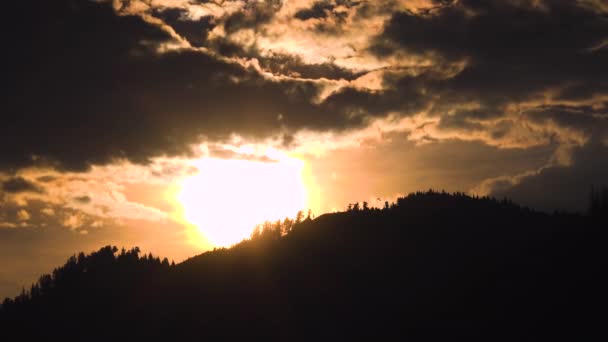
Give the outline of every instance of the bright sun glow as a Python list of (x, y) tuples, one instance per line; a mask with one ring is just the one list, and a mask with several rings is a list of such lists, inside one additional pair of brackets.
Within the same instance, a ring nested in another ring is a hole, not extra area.
[(249, 236), (256, 225), (267, 220), (274, 221), (288, 217), (294, 217), (297, 212), (307, 207), (307, 195), (302, 174), (304, 164), (301, 160), (273, 153), (267, 155), (275, 160), (271, 162), (244, 160), (228, 160), (207, 158), (194, 162), (200, 173), (185, 180), (178, 198), (183, 207), (185, 219), (198, 227), (201, 232), (216, 246), (229, 246)]

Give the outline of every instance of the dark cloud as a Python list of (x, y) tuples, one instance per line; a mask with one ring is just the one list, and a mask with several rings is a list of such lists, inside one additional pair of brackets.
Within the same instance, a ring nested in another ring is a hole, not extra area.
[(330, 16), (337, 16), (341, 18), (349, 14), (348, 13), (335, 11), (337, 7), (342, 6), (346, 8), (351, 8), (359, 6), (363, 1), (343, 0), (322, 0), (320, 1), (316, 1), (308, 8), (304, 8), (296, 12), (294, 16), (298, 19), (305, 21), (311, 19), (321, 19), (326, 18)]
[(397, 112), (402, 116), (408, 116), (419, 112), (428, 106), (431, 98), (424, 93), (424, 82), (426, 82), (426, 74), (421, 76), (408, 78), (408, 82), (398, 87), (390, 87), (381, 91), (367, 91), (350, 87), (343, 88), (333, 93), (324, 101), (323, 105), (332, 110), (346, 113), (355, 119), (360, 120), (366, 120), (368, 116), (381, 117), (386, 115), (391, 112)]
[(343, 25), (351, 14), (356, 13), (355, 11), (350, 11), (351, 8), (355, 8), (361, 4), (361, 1), (341, 0), (322, 0), (314, 2), (309, 8), (304, 8), (296, 12), (294, 17), (300, 20), (305, 21), (313, 19), (319, 19), (314, 28), (316, 32), (321, 34), (336, 35), (344, 32), (344, 28)]
[[(3, 99), (5, 108), (0, 143), (1, 167), (18, 168), (36, 163), (50, 165), (61, 169), (84, 170), (90, 165), (109, 163), (117, 159), (127, 159), (137, 163), (147, 163), (150, 157), (165, 155), (188, 155), (190, 144), (203, 139), (224, 139), (235, 133), (251, 138), (262, 137), (302, 128), (321, 130), (353, 126), (359, 123), (340, 112), (330, 112), (313, 102), (319, 94), (319, 86), (313, 82), (277, 81), (266, 80), (254, 70), (246, 69), (237, 64), (224, 62), (204, 53), (184, 50), (162, 53), (155, 52), (158, 45), (174, 41), (168, 33), (134, 16), (117, 16), (109, 5), (80, 0), (12, 2), (9, 12), (22, 14), (20, 24), (8, 38), (6, 56), (11, 67), (3, 79), (4, 87)], [(283, 115), (283, 120), (277, 121), (277, 114)], [(277, 6), (272, 1), (263, 6)]]
[(407, 12), (395, 13), (388, 23), (379, 41), (387, 40), (404, 49), (421, 54), (434, 51), (450, 59), (456, 59), (472, 57), (477, 62), (487, 61), (504, 62), (548, 61), (557, 62), (549, 58), (565, 59), (586, 54), (587, 50), (606, 38), (607, 23), (604, 16), (581, 6), (573, 1), (491, 1), (461, 0), (450, 6), (444, 6), (427, 15), (423, 15)]
[(267, 54), (262, 53), (256, 46), (251, 46), (247, 47), (241, 46), (222, 38), (216, 38), (207, 42), (207, 46), (224, 56), (229, 57), (247, 58), (251, 60), (256, 59), (263, 71), (272, 73), (273, 75), (286, 76), (301, 79), (311, 79), (316, 80), (320, 79), (339, 80), (353, 80), (365, 74), (365, 71), (353, 71), (330, 62), (318, 63), (306, 63), (300, 56), (274, 52)]
[(227, 33), (232, 33), (244, 29), (258, 29), (259, 26), (267, 23), (271, 20), (277, 11), (279, 11), (282, 6), (282, 0), (265, 0), (260, 2), (254, 1), (247, 2), (243, 10), (242, 11), (238, 11), (226, 18), (224, 22), (224, 27)]
[(568, 167), (559, 166), (544, 168), (539, 173), (525, 177), (515, 186), (506, 186), (499, 184), (494, 184), (495, 190), (490, 194), (499, 197), (506, 196), (516, 201), (532, 207), (549, 211), (558, 210), (573, 210), (584, 212), (588, 209), (591, 186), (608, 186), (608, 147), (600, 143), (590, 143), (589, 145), (577, 149), (573, 155), (573, 165)]
[(326, 0), (327, 1), (318, 1), (313, 3), (311, 7), (299, 10), (295, 15), (296, 18), (302, 20), (325, 18), (330, 14), (327, 13), (334, 9), (336, 5), (331, 2)]
[(565, 129), (574, 129), (581, 132), (588, 137), (593, 137), (597, 140), (608, 138), (608, 109), (602, 110), (597, 110), (590, 106), (586, 106), (546, 105), (541, 105), (529, 110), (524, 113), (523, 117), (528, 121), (544, 125), (552, 124)]
[(47, 183), (52, 182), (57, 179), (55, 176), (47, 175), (43, 176), (41, 176), (36, 179), (36, 180), (40, 182)]
[(393, 15), (371, 49), (378, 56), (385, 57), (400, 51), (447, 61), (466, 61), (468, 66), (454, 77), (428, 85), (452, 100), (467, 98), (476, 98), (483, 103), (494, 106), (514, 101), (521, 101), (550, 87), (585, 88), (580, 93), (586, 98), (596, 92), (607, 92), (608, 88), (606, 81), (608, 49), (591, 50), (608, 37), (608, 22), (605, 16), (571, 1), (486, 1), (464, 0), (440, 7), (427, 14), (400, 12)]
[(200, 19), (194, 20), (188, 17), (188, 13), (186, 10), (178, 8), (164, 8), (160, 9), (155, 9), (152, 13), (154, 16), (161, 19), (175, 30), (179, 35), (187, 40), (193, 47), (201, 47), (205, 45), (209, 33), (216, 25), (215, 19), (210, 16), (201, 17)]
[(14, 177), (16, 178), (11, 178), (3, 182), (1, 186), (2, 190), (7, 193), (22, 193), (26, 192), (35, 193), (40, 193), (44, 192), (43, 188), (42, 188), (35, 184), (21, 177)]
[(79, 196), (74, 198), (74, 201), (81, 204), (87, 204), (91, 203), (92, 199), (91, 197), (87, 195), (82, 195), (84, 196)]
[(308, 79), (319, 79), (323, 78), (333, 80), (353, 80), (365, 74), (365, 72), (354, 72), (345, 68), (341, 67), (329, 62), (316, 64), (305, 63), (300, 57), (283, 54), (275, 54), (268, 56), (258, 56), (257, 58), (262, 68), (271, 72), (276, 75), (282, 75)]
[(460, 115), (452, 115), (450, 116), (443, 116), (440, 120), (438, 127), (441, 129), (445, 129), (449, 130), (450, 129), (470, 131), (484, 131), (484, 126), (480, 123), (468, 120), (466, 116)]

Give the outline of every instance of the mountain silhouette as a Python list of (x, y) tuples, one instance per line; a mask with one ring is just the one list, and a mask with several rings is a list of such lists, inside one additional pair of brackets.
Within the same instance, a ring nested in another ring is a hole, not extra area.
[(606, 265), (606, 198), (594, 193), (591, 214), (543, 213), (519, 206), (508, 200), (471, 197), (464, 194), (429, 191), (411, 194), (379, 209), (364, 203), (350, 205), (348, 211), (306, 218), (300, 213), (296, 219), (267, 223), (257, 228), (252, 237), (230, 248), (215, 249), (175, 265), (151, 255), (141, 255), (139, 249), (121, 250), (109, 245), (90, 255), (78, 254), (16, 298), (5, 300), (0, 311), (0, 330), (4, 336), (15, 336), (28, 340), (53, 337), (63, 341), (154, 340), (277, 340), (286, 341), (383, 339), (440, 340), (460, 338), (489, 341), (527, 341), (565, 339), (592, 341), (605, 341)]

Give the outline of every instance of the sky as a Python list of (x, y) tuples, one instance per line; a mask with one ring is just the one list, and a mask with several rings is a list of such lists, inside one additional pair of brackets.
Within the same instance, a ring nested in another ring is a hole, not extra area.
[(16, 295), (20, 290), (79, 251), (88, 252), (108, 244), (142, 249), (178, 262), (209, 249), (243, 239), (258, 221), (277, 219), (310, 209), (315, 215), (345, 209), (350, 202), (366, 201), (375, 207), (411, 192), (431, 188), (508, 198), (539, 210), (585, 211), (590, 187), (608, 184), (608, 1), (604, 0), (312, 0), (33, 0), (6, 2), (4, 12), (12, 19), (3, 21), (2, 123), (0, 127), (0, 297)]

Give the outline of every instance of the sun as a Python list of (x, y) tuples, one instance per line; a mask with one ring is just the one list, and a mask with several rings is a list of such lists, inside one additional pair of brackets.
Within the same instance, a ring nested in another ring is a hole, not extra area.
[(249, 237), (255, 226), (267, 220), (274, 221), (288, 217), (294, 217), (297, 212), (307, 207), (307, 193), (303, 178), (304, 161), (298, 159), (274, 153), (271, 160), (266, 161), (246, 160), (232, 160), (207, 158), (196, 161), (194, 165), (199, 169), (199, 173), (184, 180), (177, 198), (183, 208), (183, 215), (185, 220), (197, 226), (200, 231), (214, 246), (229, 246)]

